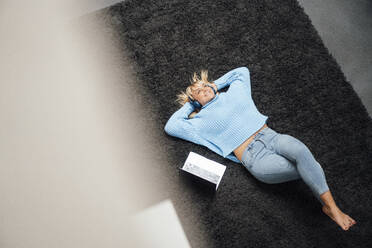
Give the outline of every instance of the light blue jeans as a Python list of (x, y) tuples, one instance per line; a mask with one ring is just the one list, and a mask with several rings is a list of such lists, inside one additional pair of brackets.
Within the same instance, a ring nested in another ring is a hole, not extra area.
[(315, 159), (308, 147), (299, 140), (290, 135), (278, 133), (268, 126), (257, 133), (252, 142), (247, 147), (243, 153), (241, 162), (246, 169), (256, 178), (262, 182), (272, 184), (301, 179), (308, 185), (318, 200), (324, 205), (319, 196), (329, 190), (323, 169)]

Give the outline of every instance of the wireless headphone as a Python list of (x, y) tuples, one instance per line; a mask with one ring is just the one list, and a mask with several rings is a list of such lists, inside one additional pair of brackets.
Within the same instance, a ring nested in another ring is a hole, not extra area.
[[(191, 104), (196, 108), (200, 108), (203, 106), (196, 100), (192, 100), (190, 96), (188, 96), (188, 98)], [(207, 84), (206, 86), (210, 87), (210, 89), (211, 87), (213, 91), (216, 96), (217, 93), (213, 86)]]

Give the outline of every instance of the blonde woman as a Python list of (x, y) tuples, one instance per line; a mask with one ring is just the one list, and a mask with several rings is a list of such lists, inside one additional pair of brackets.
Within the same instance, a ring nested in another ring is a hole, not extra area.
[[(164, 129), (167, 134), (204, 146), (225, 158), (229, 159), (244, 166), (255, 178), (262, 182), (271, 184), (284, 182), (301, 178), (310, 188), (322, 205), (322, 211), (326, 214), (344, 230), (348, 229), (357, 222), (339, 209), (334, 200), (327, 184), (323, 169), (313, 156), (307, 146), (295, 137), (285, 134), (278, 133), (266, 125), (267, 117), (258, 111), (251, 96), (251, 90), (250, 73), (247, 67), (239, 67), (228, 72), (213, 82), (208, 81), (208, 73), (205, 69), (201, 71), (201, 78), (194, 72), (190, 85), (185, 91), (178, 95), (177, 101), (183, 106), (174, 113), (167, 122)], [(226, 92), (217, 92), (221, 89), (230, 86)]]

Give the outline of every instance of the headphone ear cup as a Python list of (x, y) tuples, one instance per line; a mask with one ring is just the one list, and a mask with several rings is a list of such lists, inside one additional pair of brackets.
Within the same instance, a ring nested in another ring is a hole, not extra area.
[(191, 104), (196, 108), (201, 108), (201, 105), (198, 101), (194, 100), (192, 100), (188, 95), (188, 98)]

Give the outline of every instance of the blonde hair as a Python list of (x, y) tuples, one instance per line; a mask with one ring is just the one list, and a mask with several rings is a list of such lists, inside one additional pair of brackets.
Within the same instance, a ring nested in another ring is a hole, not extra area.
[(208, 81), (208, 70), (201, 70), (201, 77), (198, 76), (196, 72), (194, 72), (192, 78), (191, 77), (190, 82), (191, 84), (187, 87), (185, 92), (183, 91), (177, 95), (177, 100), (176, 100), (180, 105), (184, 105), (185, 103), (189, 101), (189, 96), (193, 101), (194, 99), (192, 95), (192, 92), (197, 89), (205, 86), (206, 85), (211, 85), (211, 82)]
[[(201, 77), (198, 76), (196, 72), (194, 72), (192, 77), (190, 81), (191, 84), (187, 87), (185, 92), (181, 91), (177, 96), (176, 102), (183, 106), (185, 103), (190, 101), (189, 97), (193, 100), (195, 100), (192, 95), (192, 92), (206, 85), (213, 85), (208, 80), (208, 70), (206, 70), (202, 69), (200, 75), (201, 73)], [(196, 109), (195, 112), (191, 113), (189, 117), (192, 118), (196, 113), (200, 111), (199, 109)]]

